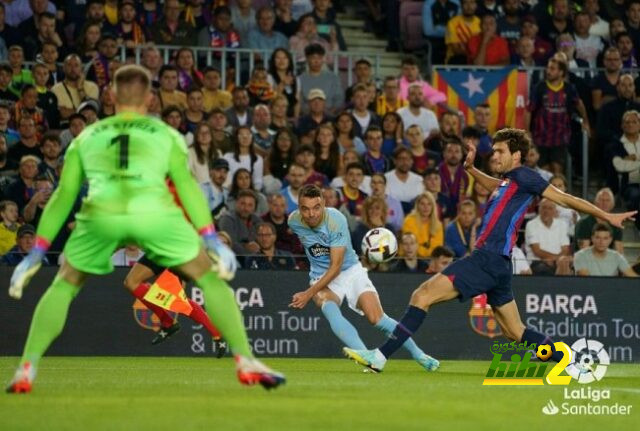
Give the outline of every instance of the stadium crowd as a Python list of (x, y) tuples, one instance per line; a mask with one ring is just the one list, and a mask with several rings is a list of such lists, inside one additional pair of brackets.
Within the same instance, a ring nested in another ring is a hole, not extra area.
[[(386, 227), (397, 234), (401, 257), (378, 266), (363, 259), (370, 270), (434, 273), (472, 251), (490, 194), (464, 171), (465, 144), (478, 147), (478, 166), (491, 174), (490, 105), (477, 105), (468, 126), (447, 103), (447, 97), (421, 78), (418, 60), (410, 55), (403, 59), (396, 76), (376, 77), (367, 58), (354, 62), (354, 83), (344, 89), (342, 75), (333, 72), (336, 51), (349, 49), (330, 0), (275, 0), (273, 6), (263, 0), (207, 1), (16, 0), (0, 2), (0, 253), (4, 265), (15, 265), (32, 248), (36, 225), (58, 181), (67, 146), (86, 126), (115, 113), (110, 79), (120, 65), (136, 60), (134, 49), (141, 48), (140, 62), (152, 72), (155, 94), (149, 111), (182, 133), (188, 148), (190, 169), (201, 186), (220, 233), (247, 269), (305, 269), (302, 245), (287, 226), (287, 215), (297, 208), (297, 193), (305, 183), (322, 187), (327, 206), (338, 208), (347, 218), (357, 252), (363, 237), (371, 228)], [(640, 200), (640, 110), (637, 65), (640, 54), (640, 0), (551, 0), (425, 0), (423, 9), (424, 33), (433, 46), (433, 62), (449, 64), (543, 66), (546, 70), (533, 72), (527, 122), (534, 144), (523, 161), (560, 189), (566, 190), (565, 160), (584, 130), (590, 134), (598, 165), (590, 166), (604, 181), (593, 202), (607, 212), (619, 201), (628, 209), (638, 209)], [(637, 275), (624, 256), (621, 230), (544, 200), (533, 203), (526, 214), (527, 223), (513, 252), (514, 274)], [(235, 52), (214, 52), (207, 67), (194, 48), (248, 48), (272, 53), (249, 70), (249, 63), (240, 61), (242, 86), (221, 78), (235, 76)], [(75, 224), (72, 213), (50, 250), (49, 263), (57, 263), (64, 244)], [(143, 254), (133, 244), (115, 253), (115, 265), (129, 265)], [(397, 0), (367, 2), (373, 22), (383, 21), (381, 11), (397, 8)], [(159, 46), (174, 46), (167, 63)], [(603, 68), (601, 72), (576, 67)]]

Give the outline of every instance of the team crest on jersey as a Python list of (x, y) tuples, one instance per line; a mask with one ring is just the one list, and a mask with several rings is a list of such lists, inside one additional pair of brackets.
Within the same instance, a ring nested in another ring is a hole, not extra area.
[(487, 302), (486, 294), (476, 296), (472, 299), (469, 311), (469, 322), (472, 329), (480, 335), (490, 338), (494, 338), (503, 334), (495, 318), (491, 307)]
[[(160, 329), (160, 321), (156, 315), (143, 304), (143, 303), (136, 299), (133, 305), (133, 312), (135, 321), (143, 328), (151, 330), (156, 331)], [(168, 311), (167, 312), (175, 321), (176, 313)]]
[(315, 257), (329, 256), (330, 255), (330, 251), (329, 247), (316, 243), (309, 247), (309, 251), (312, 256)]

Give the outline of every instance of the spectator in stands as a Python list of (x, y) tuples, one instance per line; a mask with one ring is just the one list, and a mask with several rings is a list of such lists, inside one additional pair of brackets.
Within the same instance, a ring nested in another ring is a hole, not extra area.
[(593, 245), (576, 252), (574, 259), (574, 267), (577, 275), (582, 276), (614, 276), (638, 277), (638, 275), (630, 266), (625, 257), (616, 251), (609, 249), (613, 238), (611, 229), (607, 224), (597, 223), (593, 228), (591, 239)]
[[(217, 6), (214, 1), (211, 6), (214, 7), (212, 23), (208, 26), (200, 30), (197, 37), (197, 45), (201, 47), (216, 48), (227, 48), (232, 49), (240, 47), (242, 42), (239, 34), (233, 27), (233, 23), (231, 19), (231, 10), (226, 6)], [(235, 58), (234, 52), (227, 54), (227, 63), (228, 67), (227, 72), (231, 71), (232, 65)], [(214, 67), (221, 68), (219, 62), (222, 56), (221, 52), (217, 52), (213, 54), (215, 60)]]
[(375, 85), (371, 64), (368, 59), (361, 58), (356, 61), (353, 67), (354, 83), (349, 87), (348, 87), (345, 93), (345, 103), (351, 103), (354, 89), (361, 85), (367, 85), (371, 83)]
[(468, 40), (466, 49), (467, 55), (467, 60), (469, 64), (485, 66), (496, 66), (509, 64), (510, 57), (508, 40), (498, 35), (497, 30), (497, 22), (495, 16), (490, 14), (485, 14), (481, 20), (481, 32), (473, 36)]
[[(419, 125), (412, 125), (407, 130), (405, 134), (405, 140), (413, 158), (412, 171), (422, 176), (426, 170), (434, 165), (434, 162), (430, 158), (424, 144), (424, 136)], [(384, 170), (388, 171), (389, 169)]]
[(246, 89), (242, 87), (235, 87), (232, 92), (232, 105), (226, 112), (229, 125), (235, 129), (240, 126), (246, 126), (251, 127), (253, 120), (253, 109), (249, 105), (249, 95)]
[(261, 65), (256, 65), (253, 69), (249, 80), (246, 87), (250, 97), (250, 105), (253, 106), (260, 103), (267, 104), (271, 101), (276, 94), (271, 84), (268, 79), (268, 75), (265, 67)]
[(99, 90), (97, 85), (93, 82), (85, 80), (82, 71), (82, 64), (79, 57), (75, 54), (71, 54), (65, 58), (64, 65), (64, 80), (53, 86), (51, 90), (57, 98), (60, 115), (63, 120), (67, 120), (71, 114), (75, 113), (77, 109), (84, 100), (89, 99), (97, 100), (99, 96)]
[(462, 164), (464, 155), (461, 140), (451, 140), (446, 142), (443, 152), (443, 160), (438, 167), (441, 179), (442, 189), (442, 193), (447, 199), (446, 210), (443, 214), (443, 218), (447, 219), (451, 219), (455, 217), (458, 203), (471, 195), (473, 184), (472, 178), (467, 172)]
[(345, 170), (345, 174), (344, 185), (337, 190), (340, 192), (341, 198), (340, 205), (345, 205), (349, 213), (358, 220), (362, 215), (363, 204), (368, 195), (361, 190), (360, 188), (364, 179), (364, 170), (361, 164), (357, 163), (350, 163)]
[(598, 13), (600, 9), (598, 0), (584, 0), (583, 11), (589, 16), (590, 22), (590, 27), (589, 32), (590, 34), (604, 39), (608, 39), (609, 35), (609, 23), (600, 17)]
[(159, 75), (160, 88), (158, 92), (158, 95), (162, 109), (171, 106), (177, 106), (181, 111), (188, 108), (186, 94), (178, 89), (178, 83), (179, 85), (178, 76), (179, 76), (178, 69), (172, 65), (165, 65), (160, 68)]
[(361, 255), (361, 246), (363, 238), (369, 230), (376, 228), (385, 228), (392, 231), (393, 227), (388, 223), (386, 218), (388, 211), (388, 209), (384, 198), (379, 197), (369, 196), (364, 201), (362, 205), (362, 218), (356, 223), (355, 227), (351, 233), (351, 239), (353, 247), (357, 254)]
[(512, 248), (511, 260), (512, 266), (512, 275), (532, 275), (531, 268), (527, 259), (524, 253), (517, 245)]
[(284, 198), (286, 202), (286, 211), (287, 215), (298, 209), (298, 194), (305, 182), (305, 177), (306, 173), (305, 168), (298, 164), (295, 163), (289, 166), (287, 178), (289, 185), (283, 188), (280, 193)]
[(448, 199), (442, 192), (442, 182), (438, 168), (428, 168), (423, 175), (423, 180), (424, 190), (430, 192), (436, 200), (437, 206), (438, 218), (443, 221), (443, 214), (447, 212)]
[(14, 103), (18, 100), (18, 96), (12, 92), (9, 88), (11, 81), (12, 75), (12, 71), (11, 67), (7, 64), (0, 64), (0, 103), (1, 103), (8, 107), (12, 107)]
[(445, 43), (445, 35), (448, 21), (459, 13), (459, 0), (428, 0), (423, 3), (422, 16), (423, 32), (431, 44), (432, 48), (432, 60), (434, 64), (440, 64), (444, 63)]
[(78, 111), (86, 120), (87, 125), (90, 125), (96, 122), (98, 118), (98, 113), (99, 109), (97, 100), (87, 99), (78, 107)]
[(405, 218), (402, 229), (402, 233), (411, 232), (416, 236), (419, 245), (418, 250), (418, 257), (430, 257), (435, 247), (444, 245), (444, 231), (443, 226), (437, 215), (437, 207), (436, 202), (432, 194), (428, 192), (423, 192), (416, 199), (412, 210)]
[[(630, 210), (637, 210), (640, 206), (640, 112), (635, 110), (625, 112), (622, 118), (622, 123), (623, 135), (613, 152), (614, 156), (612, 162), (616, 172), (622, 176), (622, 182), (621, 191), (627, 207)], [(636, 217), (636, 227), (640, 230), (640, 218)]]
[(616, 85), (621, 77), (622, 63), (622, 58), (619, 50), (615, 47), (609, 47), (604, 52), (603, 60), (605, 70), (597, 75), (592, 82), (592, 101), (594, 110), (599, 111), (601, 106), (614, 99), (617, 95)]
[(615, 45), (618, 49), (620, 53), (621, 57), (622, 63), (623, 68), (638, 68), (638, 62), (636, 58), (636, 53), (634, 49), (634, 44), (632, 38), (628, 32), (619, 32), (615, 37)]
[(29, 116), (22, 116), (18, 124), (18, 129), (20, 140), (9, 149), (7, 156), (8, 159), (16, 163), (20, 161), (24, 156), (29, 155), (40, 157), (39, 143), (37, 135), (37, 131), (35, 122), (33, 118)]
[(525, 240), (527, 255), (534, 275), (568, 275), (570, 271), (571, 256), (570, 243), (566, 224), (560, 220), (556, 218), (556, 204), (548, 199), (542, 199), (539, 205), (539, 215), (527, 223), (525, 231)]
[[(515, 65), (528, 68), (537, 66), (538, 65), (534, 57), (535, 49), (534, 40), (527, 36), (521, 36), (515, 45), (515, 54), (512, 58), (511, 63)], [(532, 71), (532, 82), (540, 81), (538, 77), (533, 75), (535, 72)]]
[[(578, 212), (571, 208), (561, 206), (557, 206), (557, 218), (566, 222), (568, 235), (573, 238), (575, 234), (575, 225), (578, 220), (579, 216)], [(549, 183), (560, 190), (566, 193), (568, 189), (567, 182), (566, 178), (562, 175), (558, 174), (553, 176), (549, 179)]]
[(563, 33), (573, 33), (573, 25), (570, 19), (570, 15), (569, 0), (552, 0), (551, 5), (551, 15), (546, 14), (540, 23), (540, 36), (553, 44), (558, 36)]
[(227, 212), (219, 217), (218, 224), (219, 230), (226, 231), (231, 239), (233, 251), (238, 255), (250, 255), (259, 252), (259, 246), (256, 242), (256, 227), (262, 220), (255, 214), (256, 202), (256, 197), (253, 191), (249, 190), (241, 190), (238, 195), (235, 212)]
[(254, 212), (256, 215), (260, 216), (268, 211), (268, 206), (266, 197), (261, 193), (254, 191), (254, 187), (252, 183), (251, 173), (246, 168), (238, 168), (235, 172), (232, 177), (231, 185), (225, 205), (230, 213), (234, 213), (236, 210), (236, 204), (240, 194), (240, 192), (246, 190), (253, 191), (256, 199), (256, 204)]
[(23, 117), (29, 117), (33, 119), (35, 123), (37, 137), (40, 137), (48, 128), (47, 118), (45, 116), (41, 108), (37, 106), (38, 98), (38, 93), (34, 85), (26, 84), (22, 88), (21, 93), (21, 97), (14, 106), (14, 111), (13, 120), (18, 125)]
[(113, 254), (111, 259), (113, 266), (118, 267), (130, 267), (134, 266), (136, 262), (144, 256), (144, 252), (138, 247), (130, 244), (118, 250)]
[(63, 43), (62, 39), (56, 31), (56, 18), (54, 14), (48, 12), (44, 12), (38, 16), (37, 30), (31, 33), (20, 33), (22, 36), (21, 44), (25, 50), (24, 55), (26, 60), (31, 61), (36, 60), (36, 55), (42, 50), (43, 42), (49, 42), (55, 44), (57, 48), (63, 48)]
[(16, 27), (6, 22), (6, 8), (5, 3), (0, 3), (0, 38), (4, 40), (7, 47), (13, 44), (19, 39)]
[(274, 0), (274, 6), (276, 18), (275, 22), (274, 29), (282, 33), (289, 38), (293, 36), (297, 32), (298, 26), (296, 19), (292, 15), (292, 0)]
[(477, 4), (476, 0), (461, 0), (461, 14), (455, 16), (448, 21), (445, 36), (445, 43), (447, 47), (446, 62), (449, 64), (466, 64), (467, 58), (467, 44), (470, 38), (480, 32), (480, 18), (476, 16)]
[(188, 149), (188, 162), (189, 168), (194, 177), (199, 184), (210, 182), (209, 166), (211, 161), (221, 156), (220, 152), (213, 143), (211, 129), (207, 123), (203, 122), (198, 124), (193, 132), (194, 138), (193, 142)]
[(37, 176), (34, 181), (33, 195), (22, 210), (23, 219), (26, 223), (30, 223), (37, 226), (40, 220), (42, 213), (52, 194), (54, 189), (54, 185), (50, 179), (44, 176)]
[(210, 182), (200, 184), (201, 188), (206, 199), (210, 210), (214, 219), (217, 219), (219, 215), (224, 208), (228, 198), (229, 190), (223, 185), (226, 183), (229, 170), (229, 164), (225, 159), (217, 158), (210, 161)]
[(194, 26), (180, 19), (181, 5), (178, 0), (164, 0), (163, 16), (154, 24), (149, 29), (151, 39), (155, 44), (160, 45), (191, 46), (196, 44), (196, 35)]
[(181, 47), (175, 55), (175, 61), (178, 74), (178, 88), (182, 91), (186, 92), (190, 89), (195, 88), (201, 88), (203, 84), (203, 74), (196, 68), (194, 54), (190, 48), (186, 47)]
[(114, 74), (113, 63), (118, 53), (118, 44), (116, 38), (113, 34), (107, 33), (103, 35), (98, 43), (98, 54), (91, 61), (91, 65), (88, 70), (86, 76), (87, 79), (96, 83), (100, 88), (108, 84), (112, 79)]
[(534, 50), (533, 57), (537, 64), (544, 64), (554, 52), (554, 45), (550, 42), (538, 35), (539, 28), (537, 24), (536, 19), (533, 15), (528, 15), (523, 18), (522, 27), (522, 36), (528, 37), (534, 41)]
[(152, 80), (153, 88), (159, 88), (159, 75), (161, 68), (163, 65), (163, 59), (159, 49), (153, 45), (147, 45), (142, 51), (141, 64), (148, 69), (151, 75)]
[(506, 39), (509, 43), (510, 52), (515, 53), (516, 44), (522, 35), (521, 0), (505, 0), (502, 6), (503, 15), (497, 16), (497, 34)]
[(54, 93), (49, 90), (47, 86), (47, 83), (49, 79), (49, 72), (46, 66), (40, 63), (36, 63), (32, 69), (34, 78), (37, 98), (37, 106), (43, 111), (43, 115), (46, 120), (49, 127), (53, 129), (59, 129), (59, 115), (57, 98)]
[(320, 89), (324, 92), (326, 99), (326, 108), (331, 115), (335, 115), (341, 107), (343, 102), (342, 98), (343, 94), (342, 86), (339, 78), (336, 74), (323, 68), (324, 64), (324, 59), (326, 50), (319, 44), (313, 43), (304, 48), (304, 51), (307, 62), (307, 70), (299, 76), (300, 86), (301, 93), (305, 99), (303, 101), (303, 111), (308, 111), (308, 106), (310, 91), (314, 89)]
[(422, 177), (412, 172), (411, 171), (413, 160), (412, 154), (406, 147), (400, 146), (394, 152), (394, 160), (395, 169), (386, 173), (388, 194), (401, 202), (403, 210), (406, 214), (411, 210), (413, 201), (416, 197), (422, 193), (424, 189)]
[(32, 84), (34, 83), (31, 71), (27, 68), (24, 67), (24, 52), (22, 46), (18, 45), (9, 46), (9, 53), (8, 60), (12, 70), (12, 75), (11, 82), (9, 86), (9, 90), (19, 97), (23, 86), (27, 84)]
[(18, 172), (18, 164), (11, 160), (7, 159), (7, 144), (5, 136), (0, 132), (0, 196), (4, 196), (4, 192), (7, 186), (12, 182), (14, 177)]
[(274, 31), (275, 17), (275, 12), (270, 6), (262, 6), (256, 13), (257, 27), (249, 31), (245, 45), (249, 48), (257, 50), (273, 51), (278, 48), (284, 49), (288, 48), (289, 42), (288, 38), (283, 34), (278, 31)]
[(445, 246), (438, 246), (433, 249), (429, 263), (426, 273), (429, 274), (435, 274), (439, 273), (452, 263), (454, 256), (453, 252), (449, 248)]
[(213, 142), (215, 145), (223, 154), (232, 150), (233, 146), (231, 133), (229, 133), (230, 127), (228, 127), (228, 120), (224, 111), (220, 108), (214, 108), (210, 113), (207, 121), (212, 130)]
[(67, 148), (71, 141), (76, 137), (83, 131), (87, 124), (86, 120), (84, 116), (78, 113), (73, 113), (68, 119), (68, 128), (62, 131), (59, 136), (61, 144), (63, 151)]
[(222, 157), (228, 161), (230, 168), (229, 176), (233, 176), (236, 170), (242, 167), (251, 172), (252, 179), (255, 190), (260, 191), (263, 185), (263, 158), (256, 154), (253, 143), (253, 135), (249, 126), (239, 126), (235, 132), (233, 145), (233, 151), (224, 154)]
[(301, 136), (308, 134), (310, 131), (315, 130), (322, 124), (331, 121), (331, 117), (326, 112), (327, 103), (326, 102), (326, 94), (322, 89), (314, 88), (308, 92), (307, 99), (308, 107), (308, 113), (300, 117), (298, 121), (297, 130), (298, 135)]
[(0, 256), (4, 255), (16, 245), (17, 233), (18, 230), (21, 225), (18, 221), (19, 215), (17, 206), (13, 201), (5, 200), (0, 202), (0, 217), (1, 221), (0, 226)]
[(396, 112), (387, 112), (382, 119), (382, 128), (383, 138), (382, 153), (388, 157), (392, 157), (393, 152), (398, 145), (406, 144), (404, 137), (404, 128), (402, 124), (402, 120)]
[(6, 198), (16, 203), (20, 214), (22, 211), (27, 204), (33, 197), (35, 193), (35, 179), (38, 174), (38, 165), (40, 162), (39, 158), (33, 155), (25, 155), (20, 160), (18, 171), (18, 175), (12, 183), (5, 188), (4, 193)]
[(629, 74), (625, 74), (620, 76), (616, 86), (617, 96), (615, 99), (603, 105), (598, 114), (598, 118), (596, 130), (596, 136), (601, 146), (611, 145), (622, 133), (621, 127), (623, 114), (628, 111), (633, 110), (640, 111), (640, 103), (635, 100), (635, 92), (636, 90), (633, 76)]
[(392, 76), (387, 76), (384, 81), (382, 93), (377, 97), (376, 106), (376, 111), (378, 115), (383, 116), (390, 112), (395, 112), (399, 109), (408, 105), (407, 100), (402, 98), (399, 93), (399, 83), (396, 77)]
[(315, 154), (316, 152), (314, 146), (309, 144), (304, 144), (299, 146), (296, 152), (295, 159), (296, 164), (304, 168), (305, 172), (303, 185), (309, 184), (313, 184), (319, 187), (326, 186), (329, 182), (327, 176), (315, 170), (315, 166), (316, 158)]
[(300, 112), (300, 85), (295, 75), (293, 57), (286, 48), (281, 48), (273, 51), (269, 61), (269, 65), (268, 70), (269, 74), (268, 78), (269, 82), (274, 89), (277, 95), (282, 95), (288, 100), (287, 117), (298, 119)]
[(393, 272), (403, 272), (418, 273), (422, 274), (426, 273), (429, 264), (427, 260), (422, 259), (418, 259), (417, 250), (418, 252), (418, 243), (415, 234), (410, 232), (406, 232), (401, 234), (401, 238), (399, 244), (399, 255), (403, 257), (397, 257), (395, 266), (392, 269)]
[(591, 20), (589, 16), (586, 12), (578, 12), (574, 18), (574, 27), (575, 31), (574, 35), (576, 46), (576, 58), (581, 59), (587, 62), (590, 68), (595, 68), (598, 56), (604, 50), (605, 46), (601, 37), (590, 34)]
[(405, 107), (398, 109), (397, 112), (402, 119), (405, 133), (411, 125), (416, 125), (420, 126), (424, 135), (428, 137), (439, 130), (438, 120), (433, 111), (423, 107), (424, 101), (423, 91), (421, 86), (417, 84), (409, 86), (409, 105)]
[(134, 0), (122, 0), (118, 10), (119, 20), (114, 33), (118, 40), (118, 44), (131, 49), (144, 44), (146, 41), (146, 37), (144, 29), (136, 20), (136, 5)]
[(371, 126), (381, 127), (381, 122), (377, 114), (369, 110), (368, 111), (369, 98), (366, 86), (362, 84), (359, 84), (353, 89), (351, 102), (354, 108), (350, 111), (355, 121), (354, 126), (356, 136), (363, 138), (366, 130)]
[(323, 198), (325, 201), (325, 206), (328, 208), (334, 208), (338, 209), (339, 205), (340, 197), (339, 192), (335, 188), (329, 187), (324, 187), (322, 190), (323, 194)]
[(375, 125), (367, 127), (364, 137), (367, 150), (362, 157), (363, 161), (365, 174), (372, 175), (375, 173), (379, 173), (383, 174), (392, 169), (393, 164), (390, 158), (389, 158), (381, 152), (383, 141), (383, 134), (381, 128)]
[(474, 250), (477, 234), (478, 222), (475, 203), (468, 199), (460, 202), (457, 215), (448, 225), (445, 231), (445, 245), (454, 252), (457, 259), (468, 255)]
[[(83, 62), (91, 62), (94, 57), (98, 55), (98, 43), (101, 37), (101, 23), (93, 21), (87, 21), (82, 29), (80, 37), (75, 46), (75, 50)], [(57, 46), (54, 45), (57, 53)], [(44, 52), (44, 45), (42, 49)]]
[(371, 190), (371, 196), (383, 199), (386, 201), (387, 209), (386, 222), (391, 226), (391, 230), (394, 232), (400, 231), (404, 218), (404, 213), (402, 209), (402, 206), (399, 201), (386, 193), (386, 177), (380, 173), (376, 173), (371, 176), (370, 184)]
[(265, 158), (272, 147), (273, 141), (274, 141), (275, 131), (270, 129), (271, 119), (271, 114), (268, 106), (263, 104), (259, 104), (254, 107), (253, 124), (251, 128), (254, 139), (254, 146), (257, 154), (258, 154)]
[(329, 181), (337, 176), (340, 168), (340, 157), (339, 146), (336, 139), (335, 131), (330, 123), (324, 123), (318, 127), (314, 144), (315, 152), (315, 158), (314, 169), (318, 172), (326, 176)]
[(16, 1), (8, 5), (6, 12), (6, 19), (9, 24), (17, 27), (19, 35), (24, 35), (35, 34), (38, 28), (37, 23), (41, 14), (45, 13), (56, 14), (56, 7), (53, 2), (40, 0), (41, 1)]
[(363, 155), (366, 151), (366, 146), (360, 137), (356, 136), (355, 129), (355, 121), (351, 113), (344, 111), (336, 117), (334, 124), (337, 132), (337, 139), (340, 149), (340, 153), (343, 154), (347, 151), (352, 150), (356, 152), (358, 156)]
[[(334, 29), (331, 32), (329, 41), (320, 36), (318, 32), (316, 21), (312, 14), (305, 14), (298, 20), (298, 29), (295, 35), (292, 36), (289, 41), (289, 49), (295, 57), (296, 63), (300, 64), (306, 62), (309, 67), (309, 60), (307, 52), (307, 48), (313, 45), (319, 45), (322, 49), (322, 57), (321, 66), (326, 63), (330, 65), (333, 64), (333, 56), (329, 55), (325, 57), (325, 53), (339, 50), (337, 36)], [(342, 98), (342, 94), (339, 96)]]
[(339, 50), (343, 51), (347, 51), (347, 45), (343, 36), (340, 24), (336, 21), (335, 14), (332, 9), (332, 5), (330, 0), (313, 0), (313, 10), (311, 14), (316, 21), (318, 34), (323, 38), (332, 44), (334, 36), (336, 40)]
[(473, 126), (479, 131), (479, 141), (477, 147), (477, 154), (481, 157), (485, 157), (492, 153), (492, 139), (489, 130), (491, 119), (491, 109), (489, 103), (482, 103), (475, 106), (473, 113), (474, 121), (475, 125)]
[(270, 175), (278, 180), (283, 181), (288, 172), (289, 168), (294, 161), (296, 151), (294, 135), (290, 131), (283, 129), (276, 133), (274, 140), (274, 145), (265, 161), (265, 173), (268, 177)]
[(540, 158), (540, 154), (537, 147), (535, 145), (531, 145), (527, 154), (524, 161), (524, 165), (532, 169), (542, 176), (546, 181), (549, 181), (553, 175), (552, 173), (546, 170), (541, 168), (538, 164)]
[(233, 23), (233, 27), (238, 33), (240, 37), (241, 43), (245, 43), (248, 39), (250, 32), (258, 28), (256, 11), (252, 6), (252, 0), (238, 0), (230, 5), (231, 17), (231, 22)]
[(256, 236), (259, 249), (256, 255), (248, 257), (245, 262), (246, 269), (271, 270), (291, 270), (296, 269), (295, 261), (291, 253), (277, 248), (276, 243), (277, 236), (275, 227), (269, 222), (261, 222), (257, 227), (257, 232)]
[(417, 59), (412, 56), (407, 56), (402, 59), (401, 66), (401, 75), (398, 81), (399, 85), (399, 94), (401, 99), (410, 101), (410, 96), (411, 88), (415, 86), (421, 89), (422, 97), (421, 102), (424, 107), (432, 109), (437, 105), (442, 104), (446, 101), (446, 95), (432, 87), (429, 83), (425, 81), (420, 77)]
[(435, 160), (440, 161), (444, 145), (447, 140), (459, 138), (461, 130), (460, 129), (460, 118), (457, 113), (446, 111), (441, 114), (439, 122), (439, 133), (433, 134), (425, 140), (425, 144), (430, 156)]
[(270, 223), (275, 227), (276, 237), (275, 247), (279, 249), (287, 251), (295, 255), (304, 255), (304, 250), (298, 238), (288, 226), (287, 211), (287, 206), (286, 201), (283, 195), (277, 193), (269, 196), (268, 201), (269, 211), (262, 216), (262, 220)]
[(39, 174), (44, 176), (50, 180), (53, 184), (57, 184), (59, 178), (58, 174), (60, 167), (59, 159), (61, 152), (61, 144), (57, 133), (50, 133), (44, 135), (40, 144), (40, 148), (42, 161), (39, 166)]
[[(18, 265), (22, 260), (32, 249), (35, 243), (35, 229), (31, 224), (27, 224), (20, 226), (17, 231), (16, 245), (13, 247), (3, 256), (0, 261), (3, 265), (12, 266)], [(43, 257), (43, 265), (48, 265), (49, 263), (46, 257)]]
[(232, 106), (232, 95), (228, 91), (221, 89), (221, 75), (219, 70), (212, 67), (206, 67), (203, 72), (202, 88), (203, 98), (203, 108), (206, 113), (210, 113), (214, 109), (218, 108), (224, 110)]
[(537, 84), (532, 93), (525, 122), (528, 128), (532, 129), (533, 140), (539, 149), (541, 167), (555, 174), (563, 172), (572, 132), (571, 119), (573, 113), (577, 111), (583, 120), (582, 128), (588, 132), (590, 128), (587, 113), (584, 105), (578, 96), (577, 91), (573, 85), (565, 81), (568, 70), (566, 58), (563, 53), (557, 53), (548, 62), (545, 73), (546, 80)]

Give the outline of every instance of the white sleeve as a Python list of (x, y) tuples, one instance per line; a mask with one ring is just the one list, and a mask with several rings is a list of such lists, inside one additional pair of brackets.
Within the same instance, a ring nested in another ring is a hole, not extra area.
[(263, 186), (263, 171), (264, 165), (262, 156), (257, 156), (257, 158), (253, 165), (252, 170), (252, 178), (255, 191), (261, 191)]
[(626, 160), (621, 157), (617, 156), (613, 158), (613, 165), (617, 172), (625, 173), (634, 171), (640, 169), (640, 160), (633, 161), (631, 160)]

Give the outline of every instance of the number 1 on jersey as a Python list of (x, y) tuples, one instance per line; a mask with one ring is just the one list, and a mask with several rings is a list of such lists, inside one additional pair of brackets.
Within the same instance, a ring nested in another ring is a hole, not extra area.
[(119, 154), (118, 169), (128, 169), (128, 153), (129, 139), (129, 135), (125, 134), (122, 134), (115, 137), (111, 140), (111, 145), (119, 144)]

